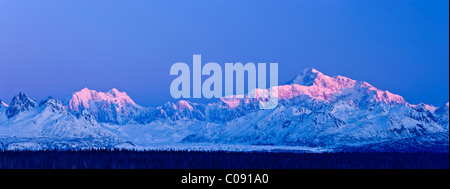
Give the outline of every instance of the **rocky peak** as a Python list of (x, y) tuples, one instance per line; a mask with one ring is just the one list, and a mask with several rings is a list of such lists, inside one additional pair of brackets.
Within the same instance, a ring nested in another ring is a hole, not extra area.
[(38, 106), (35, 100), (28, 97), (25, 93), (22, 92), (15, 96), (14, 96), (11, 102), (11, 103), (6, 111), (6, 114), (7, 118), (11, 118), (20, 113), (20, 112), (27, 111)]
[(55, 99), (51, 96), (48, 97), (48, 98), (44, 100), (39, 103), (39, 107), (43, 107), (44, 106), (48, 109), (53, 112), (63, 112), (65, 110), (63, 105), (62, 105), (61, 101)]

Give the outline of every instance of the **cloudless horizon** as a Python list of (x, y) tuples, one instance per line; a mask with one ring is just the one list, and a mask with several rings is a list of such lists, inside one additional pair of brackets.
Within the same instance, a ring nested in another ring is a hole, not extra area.
[(216, 62), (222, 65), (229, 62), (279, 63), (279, 83), (283, 84), (299, 74), (306, 68), (312, 67), (329, 76), (341, 75), (356, 80), (365, 81), (380, 89), (400, 95), (408, 102), (414, 104), (423, 103), (441, 106), (449, 101), (449, 1), (443, 0), (428, 1), (410, 0), (379, 0), (267, 1), (209, 1), (205, 0), (183, 1), (120, 1), (116, 0), (82, 1), (0, 1), (0, 99), (8, 103), (18, 92), (25, 92), (31, 97), (41, 101), (49, 96), (62, 100), (85, 87), (98, 91), (109, 91), (112, 87), (126, 92), (137, 104), (148, 107), (159, 106), (168, 101), (174, 102), (169, 90), (170, 84), (175, 77), (169, 74), (170, 68), (175, 62), (184, 62), (191, 66), (193, 54), (202, 54), (202, 64)]

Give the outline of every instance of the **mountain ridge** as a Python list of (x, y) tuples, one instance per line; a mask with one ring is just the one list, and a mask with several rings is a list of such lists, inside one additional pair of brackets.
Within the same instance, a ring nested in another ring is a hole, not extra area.
[[(99, 92), (85, 88), (72, 94), (71, 98), (64, 103), (50, 97), (38, 103), (23, 93), (16, 94), (8, 108), (0, 108), (0, 141), (3, 149), (28, 148), (60, 148), (65, 149), (91, 147), (112, 147), (117, 146), (129, 148), (148, 147), (164, 143), (175, 144), (187, 144), (202, 143), (236, 145), (261, 145), (290, 146), (332, 149), (347, 148), (352, 145), (355, 149), (370, 146), (381, 148), (378, 144), (403, 144), (395, 141), (421, 140), (428, 145), (448, 143), (448, 103), (440, 108), (425, 104), (412, 105), (405, 101), (402, 96), (378, 89), (366, 82), (353, 80), (343, 76), (330, 77), (310, 67), (285, 84), (277, 86), (280, 102), (274, 110), (259, 110), (259, 102), (267, 99), (269, 89), (257, 89), (244, 96), (223, 97), (215, 102), (204, 104), (193, 103), (186, 100), (180, 100), (176, 103), (168, 102), (158, 107), (143, 107), (137, 104), (125, 93), (114, 88), (107, 92)], [(432, 141), (424, 141), (425, 136), (436, 136), (442, 138)]]

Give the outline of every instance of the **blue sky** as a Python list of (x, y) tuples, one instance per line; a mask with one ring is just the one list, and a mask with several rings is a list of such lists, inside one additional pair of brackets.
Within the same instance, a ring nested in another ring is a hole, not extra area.
[(170, 97), (169, 85), (175, 77), (169, 75), (170, 66), (177, 62), (192, 63), (192, 54), (202, 54), (202, 63), (215, 62), (222, 64), (226, 62), (279, 62), (279, 82), (284, 83), (300, 73), (304, 68), (313, 67), (327, 75), (341, 75), (370, 83), (376, 87), (401, 95), (409, 102), (415, 104), (422, 102), (440, 106), (449, 101), (449, 2), (445, 0), (419, 1), (409, 0), (370, 0), (270, 1), (266, 0), (256, 1), (116, 1), (112, 0), (92, 1), (0, 1), (0, 99), (9, 103), (13, 96), (22, 91), (39, 100), (51, 95), (60, 100), (85, 87), (105, 92), (114, 87), (127, 92), (137, 103), (146, 106), (157, 106), (167, 101), (175, 101)]

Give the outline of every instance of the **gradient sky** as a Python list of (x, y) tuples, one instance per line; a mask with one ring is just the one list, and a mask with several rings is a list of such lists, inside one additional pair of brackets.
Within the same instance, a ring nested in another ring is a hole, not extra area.
[(284, 83), (300, 73), (304, 68), (313, 67), (327, 75), (342, 75), (357, 80), (366, 81), (378, 88), (401, 95), (409, 102), (415, 104), (422, 102), (439, 106), (449, 101), (449, 0), (420, 1), (408, 0), (392, 0), (270, 1), (265, 0), (251, 1), (166, 1), (115, 1), (111, 0), (93, 1), (11, 1), (0, 0), (0, 99), (9, 103), (13, 96), (22, 91), (39, 101), (50, 95), (61, 100), (84, 87), (101, 91), (107, 91), (114, 87), (127, 92), (136, 103), (145, 106), (158, 106), (167, 101), (175, 101), (170, 95), (169, 86), (175, 77), (169, 75), (170, 66), (177, 62), (185, 62), (192, 65), (192, 54), (202, 54), (202, 63), (215, 62), (222, 64), (226, 62), (279, 62), (279, 82)]

